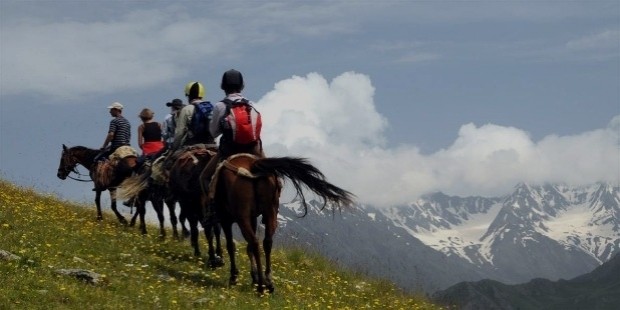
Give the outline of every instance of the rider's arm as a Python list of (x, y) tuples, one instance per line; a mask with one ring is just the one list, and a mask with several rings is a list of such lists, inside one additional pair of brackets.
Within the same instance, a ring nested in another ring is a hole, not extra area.
[(138, 144), (141, 149), (144, 143), (143, 131), (144, 129), (144, 124), (141, 124), (138, 128), (137, 132), (138, 134)]
[(173, 149), (177, 149), (181, 146), (185, 139), (189, 128), (189, 124), (194, 111), (194, 106), (190, 104), (184, 107), (180, 110), (176, 120), (176, 125), (173, 145)]
[(221, 119), (224, 115), (226, 111), (226, 107), (225, 103), (221, 102), (217, 102), (214, 107), (213, 109), (212, 116), (209, 126), (209, 130), (211, 134), (214, 138), (218, 137), (222, 132), (220, 127)]
[(105, 149), (110, 142), (114, 139), (116, 128), (116, 123), (113, 119), (110, 123), (108, 133), (105, 140), (104, 141), (104, 145), (103, 143), (102, 149)]

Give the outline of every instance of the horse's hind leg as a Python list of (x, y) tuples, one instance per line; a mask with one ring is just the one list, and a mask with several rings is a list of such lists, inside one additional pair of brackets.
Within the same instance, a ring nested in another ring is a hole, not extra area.
[[(221, 256), (221, 248), (220, 251), (220, 255), (217, 255), (214, 246), (214, 233), (216, 226), (220, 227), (215, 222), (209, 219), (206, 219), (203, 224), (204, 231), (208, 242), (208, 262), (209, 266), (213, 269), (223, 266), (224, 262)], [(218, 238), (217, 242), (219, 246), (219, 232), (217, 236)]]
[[(133, 215), (130, 221), (129, 225), (130, 227), (134, 227), (137, 219), (139, 215), (139, 212), (136, 211)], [(133, 209), (133, 206), (132, 207)]]
[(275, 233), (277, 222), (277, 216), (271, 219), (263, 215), (264, 220), (265, 224), (265, 234), (263, 242), (263, 248), (265, 255), (265, 285), (271, 294), (274, 290), (273, 281), (271, 275), (271, 253), (273, 242), (273, 236)]
[(164, 237), (165, 239), (166, 234), (164, 226), (163, 204), (163, 199), (160, 198), (155, 195), (151, 195), (151, 203), (154, 209), (155, 210), (159, 221), (160, 231), (159, 237), (163, 239)]
[(238, 221), (239, 227), (244, 237), (247, 242), (247, 252), (250, 262), (252, 282), (253, 284), (257, 284), (257, 289), (260, 294), (264, 291), (263, 283), (264, 285), (264, 279), (262, 271), (262, 266), (260, 256), (260, 248), (258, 240), (256, 234), (257, 218), (248, 219), (250, 218), (243, 218)]
[(226, 246), (230, 261), (230, 272), (229, 285), (236, 285), (239, 272), (236, 266), (236, 260), (235, 256), (236, 248), (235, 243), (233, 239), (232, 232), (232, 222), (227, 221), (222, 223), (222, 228), (224, 232), (226, 240)]
[(182, 230), (182, 234), (183, 238), (188, 238), (186, 237), (190, 236), (190, 231), (186, 228), (185, 223), (187, 221), (187, 216), (183, 208), (181, 208), (179, 216), (179, 222), (181, 226)]
[(175, 211), (175, 207), (176, 201), (173, 199), (169, 198), (164, 200), (164, 202), (167, 207), (169, 211), (170, 222), (171, 222), (173, 233), (173, 238), (177, 240), (181, 239), (180, 238), (177, 227), (178, 220)]
[(138, 211), (140, 220), (140, 224), (139, 229), (140, 227), (141, 234), (146, 235), (147, 233), (145, 220), (146, 208), (146, 201), (142, 200), (138, 203)]

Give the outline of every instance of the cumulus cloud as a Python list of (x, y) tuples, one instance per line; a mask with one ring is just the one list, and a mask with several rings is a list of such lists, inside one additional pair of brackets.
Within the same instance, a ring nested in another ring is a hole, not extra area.
[(256, 103), (264, 117), (264, 140), (266, 152), (272, 156), (306, 156), (323, 171), (332, 182), (354, 192), (361, 202), (381, 206), (410, 203), (423, 194), (435, 191), (461, 195), (505, 195), (519, 182), (541, 183), (548, 182), (563, 182), (578, 185), (602, 181), (617, 182), (619, 177), (620, 153), (619, 147), (620, 115), (613, 118), (607, 127), (573, 136), (551, 135), (534, 142), (527, 132), (518, 128), (493, 124), (464, 124), (451, 145), (432, 154), (423, 154), (414, 146), (387, 147), (384, 133), (389, 123), (375, 108), (373, 87), (369, 78), (362, 74), (347, 72), (330, 81), (315, 72), (304, 77), (296, 76), (276, 83), (275, 88)]

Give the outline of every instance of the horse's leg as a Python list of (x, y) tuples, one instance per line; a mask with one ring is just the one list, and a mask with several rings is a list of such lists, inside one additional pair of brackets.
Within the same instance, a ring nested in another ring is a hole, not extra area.
[(137, 213), (139, 214), (140, 222), (140, 223), (139, 227), (141, 234), (146, 235), (147, 233), (145, 220), (146, 206), (146, 201), (140, 197), (139, 196), (137, 203)]
[(100, 199), (101, 197), (101, 192), (100, 190), (96, 190), (95, 202), (97, 211), (97, 219), (98, 221), (102, 221), (103, 219), (102, 215)]
[(176, 201), (172, 198), (166, 198), (164, 202), (167, 207), (169, 211), (170, 222), (171, 222), (173, 233), (173, 238), (177, 240), (179, 240), (180, 239), (177, 227), (178, 220), (175, 211), (175, 205)]
[[(213, 231), (215, 238), (216, 246), (216, 250), (215, 252), (217, 256), (222, 257), (223, 257), (223, 252), (221, 244), (221, 225), (218, 223), (214, 223), (212, 229), (213, 227)], [(222, 262), (223, 264), (223, 259)]]
[(164, 203), (162, 198), (157, 196), (156, 194), (150, 193), (149, 194), (150, 200), (153, 207), (157, 215), (159, 221), (160, 231), (159, 238), (164, 239), (166, 235), (164, 225), (163, 204)]
[(264, 212), (263, 217), (263, 221), (265, 224), (265, 234), (263, 242), (263, 248), (265, 255), (265, 285), (271, 294), (274, 290), (273, 281), (271, 275), (271, 253), (273, 242), (273, 236), (275, 233), (277, 222), (277, 217), (270, 213), (267, 217)]
[(181, 203), (181, 208), (182, 212), (186, 213), (190, 228), (190, 240), (191, 244), (194, 249), (194, 255), (198, 257), (201, 254), (199, 249), (198, 238), (199, 234), (198, 229), (198, 217), (196, 213), (191, 211), (187, 212), (188, 207), (192, 207), (190, 206), (187, 201)]
[(270, 193), (274, 193), (265, 197), (265, 198), (269, 197), (271, 199), (262, 199), (261, 208), (263, 210), (262, 215), (262, 222), (265, 228), (263, 243), (263, 248), (265, 255), (265, 285), (269, 292), (273, 293), (275, 288), (274, 287), (271, 272), (271, 254), (273, 243), (273, 239), (277, 226), (277, 219), (279, 204), (279, 196), (277, 180), (273, 179), (274, 180), (268, 180), (264, 183), (266, 186), (265, 190), (257, 191), (255, 192)]
[(228, 221), (222, 223), (222, 228), (224, 232), (226, 240), (226, 246), (230, 261), (230, 274), (229, 285), (236, 285), (239, 272), (236, 266), (235, 252), (236, 250), (235, 242), (234, 242), (232, 234), (232, 222)]
[(122, 215), (117, 209), (116, 196), (116, 190), (115, 188), (111, 188), (107, 190), (109, 190), (111, 202), (111, 208), (112, 210), (115, 214), (120, 223), (126, 226), (128, 225), (128, 223), (124, 217)]
[(186, 213), (183, 208), (181, 208), (179, 216), (179, 221), (181, 225), (182, 229), (182, 234), (183, 238), (188, 238), (186, 237), (190, 236), (190, 232), (187, 227), (186, 229), (185, 223), (187, 220), (188, 222)]
[[(223, 266), (224, 264), (221, 254), (218, 256), (214, 247), (214, 231), (217, 223), (210, 219), (205, 219), (203, 224), (204, 232), (208, 242), (208, 262), (209, 266), (213, 269)], [(219, 233), (217, 237), (219, 238)], [(219, 239), (218, 243), (219, 246)]]
[(130, 221), (129, 227), (134, 227), (139, 214), (139, 213), (136, 209), (136, 211), (133, 215)]
[(264, 283), (264, 279), (262, 271), (262, 266), (260, 258), (260, 245), (255, 233), (257, 218), (252, 218), (244, 217), (238, 219), (237, 223), (245, 240), (247, 241), (247, 252), (250, 262), (252, 282), (253, 284), (257, 284), (257, 289), (259, 293), (262, 293), (264, 289), (263, 285)]

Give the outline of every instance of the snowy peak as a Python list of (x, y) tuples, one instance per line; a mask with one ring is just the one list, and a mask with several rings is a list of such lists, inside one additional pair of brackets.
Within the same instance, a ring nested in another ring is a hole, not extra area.
[(463, 198), (438, 193), (425, 197), (406, 207), (396, 207), (380, 211), (397, 226), (403, 228), (427, 245), (449, 256), (457, 256), (480, 267), (516, 264), (515, 260), (521, 260), (524, 268), (536, 269), (525, 263), (536, 258), (556, 260), (548, 266), (557, 266), (560, 273), (573, 268), (573, 264), (583, 264), (578, 270), (584, 270), (607, 260), (615, 253), (620, 252), (620, 196), (619, 189), (608, 184), (599, 184), (583, 187), (550, 184), (536, 185), (521, 183), (516, 186), (511, 194), (500, 198), (469, 197)]
[(620, 187), (614, 187), (609, 184), (601, 184), (598, 188), (591, 196), (589, 200), (589, 208), (593, 213), (593, 217), (591, 223), (593, 225), (603, 225), (610, 224), (615, 232), (620, 232)]

